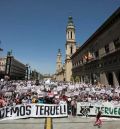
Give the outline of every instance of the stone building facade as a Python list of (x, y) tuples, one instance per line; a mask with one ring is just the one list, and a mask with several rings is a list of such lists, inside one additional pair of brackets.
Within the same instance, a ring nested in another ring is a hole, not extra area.
[(61, 81), (65, 80), (65, 69), (63, 64), (62, 63), (62, 56), (61, 51), (62, 50), (58, 49), (57, 59), (56, 64), (56, 73), (55, 77), (57, 81)]
[(6, 58), (0, 58), (0, 78), (4, 78), (6, 65)]
[(12, 80), (18, 80), (25, 79), (26, 71), (26, 65), (25, 65), (19, 61), (14, 58), (13, 56), (9, 55), (8, 55), (6, 59), (5, 75), (6, 76), (7, 76)]
[(55, 77), (57, 81), (69, 81), (71, 80), (72, 72), (72, 67), (71, 56), (76, 52), (76, 48), (75, 33), (75, 28), (72, 17), (70, 16), (68, 19), (68, 23), (66, 29), (66, 42), (65, 46), (66, 52), (65, 62), (62, 66), (62, 56), (60, 50), (61, 49), (59, 49), (57, 57), (56, 68), (56, 77)]
[(72, 76), (75, 78), (77, 76), (79, 77), (81, 82), (91, 83), (93, 84), (98, 82), (102, 84), (116, 86), (120, 85), (120, 8), (118, 8), (118, 10), (104, 22), (102, 26), (98, 28), (94, 34), (74, 53), (71, 58), (73, 67), (72, 70)]

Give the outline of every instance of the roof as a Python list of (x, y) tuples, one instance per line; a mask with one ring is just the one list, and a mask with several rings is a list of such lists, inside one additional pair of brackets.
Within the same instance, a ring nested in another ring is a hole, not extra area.
[(90, 38), (88, 38), (88, 39), (78, 50), (70, 57), (72, 58), (78, 53), (80, 53), (78, 52), (91, 42), (94, 38), (100, 34), (102, 33), (100, 32), (102, 32), (106, 29), (107, 25), (108, 27), (111, 22), (112, 21), (118, 16), (120, 16), (120, 7), (106, 20), (95, 32), (95, 34), (94, 32)]

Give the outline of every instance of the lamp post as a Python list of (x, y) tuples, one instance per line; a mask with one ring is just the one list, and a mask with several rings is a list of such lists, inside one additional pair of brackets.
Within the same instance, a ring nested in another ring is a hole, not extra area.
[[(1, 49), (0, 47), (0, 51), (3, 51), (2, 47)], [(0, 39), (0, 43), (1, 45), (1, 41)]]
[(26, 70), (25, 79), (28, 80), (28, 72), (29, 74), (28, 66), (30, 65), (26, 64)]

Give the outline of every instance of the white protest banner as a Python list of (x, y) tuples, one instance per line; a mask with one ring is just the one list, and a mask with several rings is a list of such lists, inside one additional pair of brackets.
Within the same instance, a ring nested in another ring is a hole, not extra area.
[(0, 108), (0, 120), (18, 119), (22, 118), (35, 117), (66, 117), (67, 115), (67, 105), (65, 104), (59, 104), (61, 105), (53, 104), (29, 104), (27, 105), (20, 105), (9, 107)]
[(74, 85), (70, 85), (69, 88), (71, 90), (72, 90), (76, 87)]
[(65, 89), (66, 87), (66, 85), (62, 85), (62, 89)]
[(57, 96), (55, 96), (56, 99), (60, 99), (59, 98), (58, 94)]
[(45, 93), (40, 91), (37, 91), (39, 97), (44, 97), (45, 95)]
[(57, 95), (59, 93), (56, 91), (54, 91), (54, 95)]
[(66, 92), (65, 95), (65, 96), (70, 97), (71, 96), (70, 93)]
[(41, 85), (40, 88), (42, 90), (44, 90), (45, 89), (43, 85)]
[(26, 87), (24, 87), (19, 90), (23, 93), (26, 93), (28, 90), (28, 88)]
[(3, 80), (5, 79), (1, 79), (1, 82), (5, 81)]
[(97, 114), (98, 110), (101, 110), (102, 112), (102, 116), (104, 116), (109, 117), (107, 116), (115, 117), (119, 117), (120, 119), (120, 107), (115, 107), (117, 106), (109, 102), (105, 102), (100, 105), (99, 103), (98, 106), (96, 102), (96, 104), (93, 104), (86, 102), (83, 103), (79, 102), (77, 104), (77, 115), (87, 115), (85, 114), (95, 116)]
[(75, 88), (79, 89), (77, 88), (79, 88), (79, 84), (75, 84)]
[(31, 84), (29, 83), (28, 82), (27, 87), (31, 87)]
[(47, 93), (47, 97), (48, 96), (52, 98), (54, 95), (54, 93), (52, 91), (51, 93)]
[(79, 95), (79, 91), (75, 91), (74, 94), (74, 95), (78, 96)]
[(57, 91), (62, 91), (62, 86), (58, 86), (57, 89)]

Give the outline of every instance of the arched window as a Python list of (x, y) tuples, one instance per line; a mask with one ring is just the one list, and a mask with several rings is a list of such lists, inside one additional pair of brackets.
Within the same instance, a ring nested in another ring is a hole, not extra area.
[(72, 30), (71, 32), (71, 40), (72, 38)]

